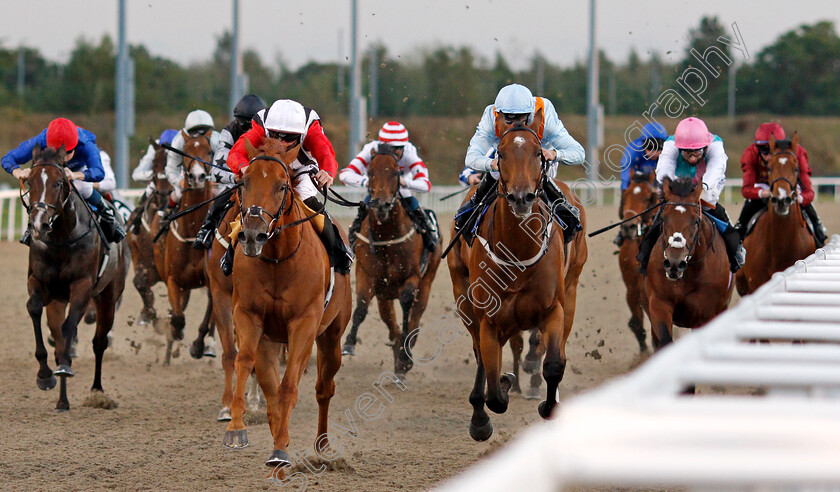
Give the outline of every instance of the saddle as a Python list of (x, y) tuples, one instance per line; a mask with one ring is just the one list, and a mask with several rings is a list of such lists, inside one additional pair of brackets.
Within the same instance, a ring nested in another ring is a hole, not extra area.
[[(744, 237), (749, 236), (753, 230), (758, 220), (763, 214), (767, 212), (767, 208), (763, 208), (760, 210), (751, 217), (747, 225), (746, 232)], [(814, 227), (813, 223), (807, 213), (805, 212), (803, 207), (800, 207), (800, 212), (806, 224), (806, 227), (809, 233), (816, 238)]]

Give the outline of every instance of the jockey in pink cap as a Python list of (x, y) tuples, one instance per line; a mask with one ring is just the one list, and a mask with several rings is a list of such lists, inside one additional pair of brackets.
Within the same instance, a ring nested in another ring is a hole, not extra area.
[[(689, 117), (679, 123), (673, 136), (668, 138), (665, 142), (656, 167), (656, 179), (661, 185), (666, 177), (673, 179), (689, 177), (694, 178), (704, 189), (701, 196), (701, 203), (705, 212), (727, 225), (725, 230), (721, 231), (730, 261), (731, 272), (735, 272), (743, 266), (746, 255), (737, 230), (732, 226), (725, 210), (718, 201), (726, 182), (727, 155), (721, 138), (709, 132), (705, 123), (699, 118)], [(637, 259), (641, 262), (642, 271), (646, 271), (648, 260), (652, 249), (661, 232), (661, 220), (658, 212), (650, 229), (641, 242)]]

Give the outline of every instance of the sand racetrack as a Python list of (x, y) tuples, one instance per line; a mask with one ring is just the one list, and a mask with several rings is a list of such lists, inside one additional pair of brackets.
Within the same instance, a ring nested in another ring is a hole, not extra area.
[[(58, 391), (40, 392), (34, 383), (37, 370), (31, 324), (26, 309), (27, 248), (17, 243), (0, 243), (0, 268), (7, 292), (1, 315), (0, 368), (5, 376), (0, 387), (0, 414), (4, 415), (0, 459), (3, 478), (0, 488), (9, 490), (150, 489), (274, 489), (280, 485), (265, 479), (270, 470), (263, 465), (273, 446), (265, 416), (249, 427), (250, 447), (232, 451), (221, 446), (225, 424), (215, 421), (220, 405), (223, 376), (219, 359), (192, 360), (187, 351), (204, 308), (204, 294), (196, 292), (187, 313), (187, 330), (179, 355), (168, 368), (162, 365), (165, 338), (151, 327), (134, 324), (142, 301), (129, 280), (113, 331), (113, 346), (104, 354), (103, 385), (107, 395), (119, 404), (110, 410), (82, 406), (93, 379), (92, 326), (80, 326), (79, 356), (74, 362), (76, 377), (69, 380), (70, 412), (54, 414)], [(308, 479), (308, 490), (423, 490), (454, 475), (492, 451), (530, 424), (540, 421), (536, 402), (513, 395), (506, 415), (491, 414), (496, 433), (486, 443), (476, 443), (467, 435), (471, 408), (467, 399), (476, 372), (468, 336), (461, 336), (427, 364), (415, 366), (406, 379), (404, 392), (391, 385), (385, 386), (394, 401), (385, 401), (380, 416), (368, 421), (359, 418), (353, 405), (359, 395), (375, 391), (372, 384), (393, 365), (385, 327), (374, 308), (361, 328), (357, 357), (345, 360), (336, 378), (336, 395), (332, 402), (330, 421), (342, 454), (334, 470), (316, 474), (299, 465), (294, 468)], [(581, 277), (576, 323), (567, 347), (569, 364), (559, 389), (564, 399), (632, 369), (640, 360), (636, 341), (626, 325), (629, 316), (611, 232), (589, 239), (590, 255)], [(310, 370), (301, 381), (299, 401), (292, 414), (290, 451), (313, 454), (317, 409), (314, 393), (315, 370)], [(432, 354), (436, 346), (435, 321), (450, 313), (453, 297), (445, 260), (438, 271), (415, 354)], [(590, 231), (616, 220), (612, 206), (587, 209)], [(822, 202), (818, 208), (830, 232), (840, 230), (839, 206)], [(164, 285), (156, 285), (158, 314), (168, 312)], [(342, 435), (336, 424), (348, 427), (351, 414), (357, 427), (357, 438)], [(510, 370), (510, 351), (505, 348), (505, 369)], [(731, 216), (737, 217), (739, 207), (728, 205)], [(452, 217), (441, 217), (441, 223), (449, 224)], [(301, 481), (285, 488), (296, 490)], [(50, 366), (55, 367), (50, 348)]]

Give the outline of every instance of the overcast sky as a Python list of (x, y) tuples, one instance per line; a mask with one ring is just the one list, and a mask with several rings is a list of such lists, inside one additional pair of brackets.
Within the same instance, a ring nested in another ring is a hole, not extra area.
[[(431, 48), (442, 45), (468, 45), (490, 60), (498, 49), (515, 68), (522, 68), (537, 49), (552, 63), (567, 65), (585, 58), (588, 44), (589, 0), (358, 0), (360, 50), (375, 42), (383, 42), (391, 56), (407, 57), (420, 48)], [(840, 22), (840, 7), (834, 0), (790, 1), (676, 0), (639, 0), (628, 2), (599, 0), (597, 7), (598, 44), (612, 60), (623, 61), (632, 47), (642, 56), (654, 49), (673, 60), (683, 57), (688, 29), (697, 26), (702, 15), (717, 15), (726, 27), (736, 22), (752, 56), (781, 34), (802, 24), (825, 19)], [(346, 57), (349, 53), (350, 0), (240, 0), (240, 46), (256, 50), (269, 67), (279, 55), (292, 69), (308, 61), (331, 62), (338, 58), (340, 44)], [(126, 0), (128, 42), (145, 45), (152, 53), (183, 63), (210, 59), (217, 37), (231, 28), (232, 0)], [(66, 62), (77, 38), (83, 36), (97, 42), (105, 32), (116, 38), (118, 0), (26, 0), (3, 2), (3, 12), (0, 16), (0, 44), (9, 49), (21, 44), (39, 49), (48, 59)]]

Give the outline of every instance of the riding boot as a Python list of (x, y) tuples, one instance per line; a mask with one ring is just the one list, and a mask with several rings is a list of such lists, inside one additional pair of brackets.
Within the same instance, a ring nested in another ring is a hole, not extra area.
[(220, 266), (222, 273), (226, 276), (230, 276), (232, 272), (233, 267), (234, 255), (235, 251), (234, 246), (231, 242), (228, 247), (220, 261)]
[(716, 203), (714, 208), (710, 209), (703, 208), (708, 213), (717, 219), (727, 224), (726, 230), (722, 231), (722, 237), (724, 241), (730, 263), (730, 269), (732, 273), (736, 272), (743, 266), (746, 256), (746, 251), (741, 243), (741, 239), (739, 231), (731, 225), (727, 212), (720, 203)]
[(142, 221), (142, 217), (146, 202), (150, 197), (145, 191), (139, 200), (136, 206), (130, 215), (126, 223), (127, 225), (127, 230), (135, 234), (139, 233), (140, 228)]
[(28, 246), (31, 244), (32, 234), (31, 224), (27, 224), (27, 228), (26, 229), (22, 235), (19, 241), (20, 243)]
[(581, 229), (580, 220), (580, 210), (569, 202), (556, 184), (554, 180), (549, 178), (544, 180), (543, 187), (544, 192), (542, 196), (543, 201), (548, 204), (552, 211), (552, 215), (563, 228), (564, 238), (565, 243), (569, 243), (574, 237), (577, 231)]
[(661, 233), (661, 212), (658, 212), (653, 221), (648, 231), (642, 239), (639, 246), (639, 251), (636, 258), (640, 264), (640, 273), (647, 275), (647, 268), (651, 252)]
[(753, 216), (766, 206), (766, 201), (759, 199), (747, 199), (743, 206), (738, 220), (734, 227), (739, 233), (742, 242), (746, 235), (748, 225)]
[(357, 237), (357, 233), (360, 231), (363, 220), (367, 217), (369, 209), (366, 203), (362, 202), (358, 208), (357, 216), (355, 218), (348, 231), (348, 238), (350, 246), (350, 251), (355, 251), (355, 245)]
[(471, 230), (479, 216), (475, 209), (477, 208), (479, 204), (483, 203), (490, 192), (496, 188), (498, 180), (492, 177), (491, 173), (485, 173), (477, 188), (475, 193), (456, 213), (454, 220), (455, 232), (465, 229), (462, 236), (470, 242), (472, 235)]
[(422, 234), (424, 246), (428, 251), (434, 251), (436, 245), (438, 240), (438, 234), (437, 229), (423, 209), (419, 205), (412, 209), (412, 202), (417, 203), (412, 199), (400, 196), (403, 208), (405, 209), (416, 229)]
[(111, 243), (118, 243), (124, 239), (126, 234), (122, 227), (116, 219), (113, 208), (103, 202), (98, 211), (100, 225), (107, 240)]
[(331, 219), (325, 213), (324, 218), (324, 227), (320, 235), (330, 259), (330, 264), (335, 270), (338, 273), (349, 275), (352, 263), (355, 258), (353, 253), (344, 242), (336, 225), (332, 223)]
[(196, 239), (193, 243), (193, 248), (198, 249), (211, 249), (215, 231), (221, 221), (228, 210), (233, 204), (229, 199), (220, 199), (212, 202), (212, 203), (204, 222), (196, 235)]
[(826, 243), (827, 237), (827, 230), (821, 221), (814, 207), (813, 202), (804, 207), (805, 212), (811, 220), (814, 230), (814, 236), (817, 243), (817, 247), (822, 247)]

